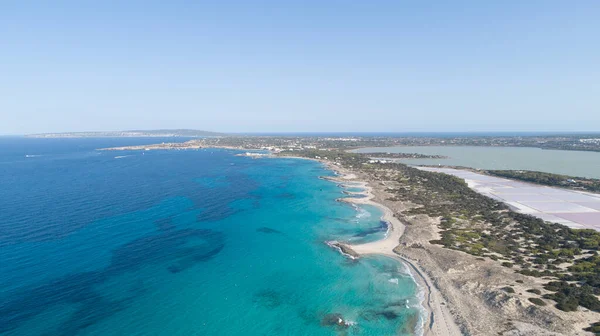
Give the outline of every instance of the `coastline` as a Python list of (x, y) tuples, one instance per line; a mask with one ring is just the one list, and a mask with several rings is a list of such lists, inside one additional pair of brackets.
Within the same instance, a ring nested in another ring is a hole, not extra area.
[[(422, 307), (428, 314), (424, 317), (423, 332), (424, 336), (459, 335), (520, 335), (535, 336), (558, 335), (590, 335), (591, 333), (581, 330), (597, 319), (596, 313), (584, 310), (576, 312), (563, 312), (550, 305), (539, 307), (528, 301), (528, 289), (542, 286), (544, 281), (519, 274), (490, 260), (483, 260), (471, 255), (430, 244), (431, 239), (439, 239), (438, 219), (420, 215), (403, 215), (404, 211), (413, 208), (414, 204), (390, 199), (393, 195), (386, 189), (395, 185), (359, 169), (345, 168), (328, 161), (313, 159), (322, 163), (329, 169), (335, 171), (338, 176), (328, 179), (343, 184), (361, 184), (365, 186), (365, 198), (346, 197), (339, 200), (350, 203), (369, 204), (384, 210), (382, 218), (389, 225), (389, 234), (381, 240), (364, 244), (346, 245), (359, 255), (377, 254), (391, 257), (407, 265), (422, 292)], [(503, 290), (509, 285), (519, 296), (512, 296)]]
[[(327, 179), (343, 184), (350, 182), (354, 185), (360, 184), (359, 188), (364, 188), (364, 192), (352, 192), (353, 195), (361, 194), (366, 196), (361, 198), (348, 197), (339, 199), (339, 201), (356, 204), (366, 204), (378, 207), (383, 212), (382, 219), (388, 226), (388, 230), (384, 239), (363, 244), (345, 244), (358, 255), (365, 255), (376, 254), (390, 257), (406, 265), (408, 269), (423, 295), (420, 305), (425, 312), (422, 317), (421, 329), (424, 336), (458, 336), (463, 335), (447, 306), (446, 302), (427, 274), (422, 270), (416, 262), (398, 254), (393, 250), (400, 245), (400, 239), (404, 233), (406, 227), (387, 206), (374, 200), (376, 197), (374, 188), (369, 185), (369, 181), (363, 181), (359, 177), (343, 168), (322, 160), (311, 159), (322, 163), (330, 170), (334, 171), (339, 176)], [(338, 247), (345, 255), (352, 255), (344, 251)]]
[(406, 227), (399, 219), (395, 217), (393, 211), (382, 203), (375, 201), (377, 191), (369, 185), (369, 181), (344, 168), (325, 160), (302, 157), (286, 156), (282, 158), (310, 160), (318, 162), (338, 175), (334, 177), (326, 177), (328, 180), (342, 184), (347, 183), (360, 184), (364, 191), (349, 193), (355, 195), (362, 194), (366, 196), (362, 198), (345, 197), (338, 201), (357, 204), (367, 204), (377, 207), (384, 212), (381, 219), (389, 226), (385, 238), (377, 241), (363, 244), (342, 244), (338, 242), (328, 242), (328, 244), (347, 257), (355, 259), (354, 255), (345, 251), (338, 245), (343, 245), (359, 256), (364, 255), (375, 254), (390, 257), (407, 266), (411, 276), (415, 281), (422, 295), (421, 307), (425, 312), (422, 317), (421, 329), (423, 336), (459, 336), (463, 335), (462, 331), (450, 310), (447, 302), (427, 274), (420, 267), (417, 262), (395, 252), (396, 247), (400, 246), (400, 239), (404, 233)]
[(339, 197), (338, 201), (354, 204), (363, 204), (375, 206), (383, 212), (381, 219), (385, 222), (388, 228), (384, 238), (376, 241), (363, 244), (347, 244), (336, 241), (329, 241), (325, 243), (335, 249), (345, 257), (355, 260), (367, 255), (373, 254), (385, 256), (393, 259), (404, 265), (419, 289), (420, 305), (422, 312), (419, 327), (414, 331), (421, 331), (420, 336), (459, 336), (464, 335), (447, 305), (448, 304), (427, 274), (419, 266), (417, 262), (395, 252), (396, 247), (400, 246), (400, 240), (405, 230), (405, 225), (395, 216), (393, 211), (383, 204), (375, 200), (377, 191), (368, 184), (372, 181), (362, 178), (344, 168), (326, 160), (320, 159), (296, 156), (280, 156), (272, 155), (267, 157), (275, 158), (298, 159), (315, 161), (325, 166), (329, 170), (335, 173), (335, 177), (319, 177), (342, 185), (351, 183), (353, 187), (357, 187), (364, 190), (359, 192), (346, 192), (350, 195), (365, 195), (361, 198), (349, 197)]
[[(421, 214), (412, 214), (407, 211), (421, 206), (410, 199), (396, 199), (394, 189), (404, 186), (402, 182), (395, 179), (393, 171), (382, 169), (376, 170), (362, 169), (350, 162), (346, 168), (339, 162), (316, 156), (303, 157), (270, 151), (266, 158), (291, 158), (317, 161), (338, 175), (334, 177), (326, 176), (318, 177), (351, 186), (361, 184), (369, 191), (365, 198), (354, 198), (359, 192), (346, 192), (350, 196), (339, 198), (343, 202), (370, 204), (383, 210), (388, 230), (384, 239), (366, 244), (342, 244), (330, 245), (349, 257), (342, 247), (360, 257), (355, 248), (364, 255), (375, 254), (391, 257), (406, 265), (420, 289), (418, 298), (422, 300), (421, 306), (430, 314), (423, 314), (420, 320), (424, 328), (414, 329), (418, 334), (431, 335), (519, 335), (535, 336), (558, 335), (592, 335), (582, 329), (597, 321), (597, 313), (584, 309), (573, 312), (564, 312), (547, 303), (540, 305), (529, 300), (538, 296), (529, 294), (529, 288), (543, 288), (544, 279), (524, 275), (502, 265), (498, 262), (440, 246), (432, 242), (441, 238), (440, 218)], [(225, 148), (221, 146), (209, 146), (203, 148)], [(240, 148), (227, 149), (245, 150)]]

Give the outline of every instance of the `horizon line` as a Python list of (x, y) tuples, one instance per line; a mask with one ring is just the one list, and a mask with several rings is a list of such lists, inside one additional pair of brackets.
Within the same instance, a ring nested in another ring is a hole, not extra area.
[(0, 134), (1, 137), (23, 137), (35, 135), (56, 134), (94, 133), (129, 132), (170, 131), (179, 131), (183, 130), (204, 132), (217, 133), (224, 135), (269, 135), (304, 134), (396, 134), (421, 134), (425, 133), (434, 134), (476, 134), (493, 133), (497, 134), (510, 133), (520, 133), (541, 134), (550, 135), (554, 134), (558, 135), (579, 134), (600, 134), (600, 130), (554, 130), (550, 131), (536, 130), (469, 130), (462, 131), (458, 130), (446, 131), (434, 130), (386, 131), (238, 131), (232, 132), (208, 131), (199, 129), (181, 128), (175, 128), (169, 129), (166, 128), (162, 129), (142, 129), (120, 130), (84, 131), (71, 131), (43, 132), (19, 134)]

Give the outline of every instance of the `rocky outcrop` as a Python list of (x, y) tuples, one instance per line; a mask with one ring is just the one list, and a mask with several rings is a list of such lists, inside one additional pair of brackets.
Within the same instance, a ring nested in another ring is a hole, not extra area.
[(344, 255), (352, 259), (358, 259), (360, 255), (347, 245), (336, 241), (330, 241), (325, 243), (328, 243), (326, 244), (337, 249)]

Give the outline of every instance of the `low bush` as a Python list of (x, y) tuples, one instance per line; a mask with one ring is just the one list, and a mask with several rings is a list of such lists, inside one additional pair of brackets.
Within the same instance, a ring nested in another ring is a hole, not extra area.
[(529, 298), (528, 300), (534, 304), (540, 306), (545, 306), (546, 304), (542, 299), (538, 298)]

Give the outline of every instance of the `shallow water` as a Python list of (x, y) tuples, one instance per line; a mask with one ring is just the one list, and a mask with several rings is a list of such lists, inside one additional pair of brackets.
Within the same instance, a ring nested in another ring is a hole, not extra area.
[(360, 192), (364, 191), (364, 188), (356, 187), (346, 187), (345, 190), (349, 192)]
[[(306, 160), (280, 159), (256, 159), (234, 156), (235, 152), (222, 150), (124, 152), (97, 152), (94, 148), (156, 142), (152, 139), (0, 139), (0, 150), (0, 254), (3, 263), (0, 272), (0, 335), (315, 335), (411, 335), (419, 319), (417, 287), (403, 265), (387, 257), (370, 257), (351, 262), (326, 245), (327, 240), (366, 242), (381, 238), (386, 233), (380, 210), (372, 206), (355, 207), (335, 200), (345, 196), (341, 187), (317, 176), (332, 174), (317, 163)], [(346, 328), (325, 324), (328, 314), (338, 314), (357, 324)]]
[(449, 156), (447, 159), (401, 159), (400, 162), (416, 165), (438, 165), (461, 166), (479, 169), (490, 169), (529, 170), (583, 177), (600, 178), (600, 152), (571, 151), (561, 150), (545, 150), (537, 148), (511, 147), (482, 147), (460, 146), (400, 146), (397, 147), (363, 148), (355, 151), (362, 153), (382, 152), (399, 153), (414, 153)]

